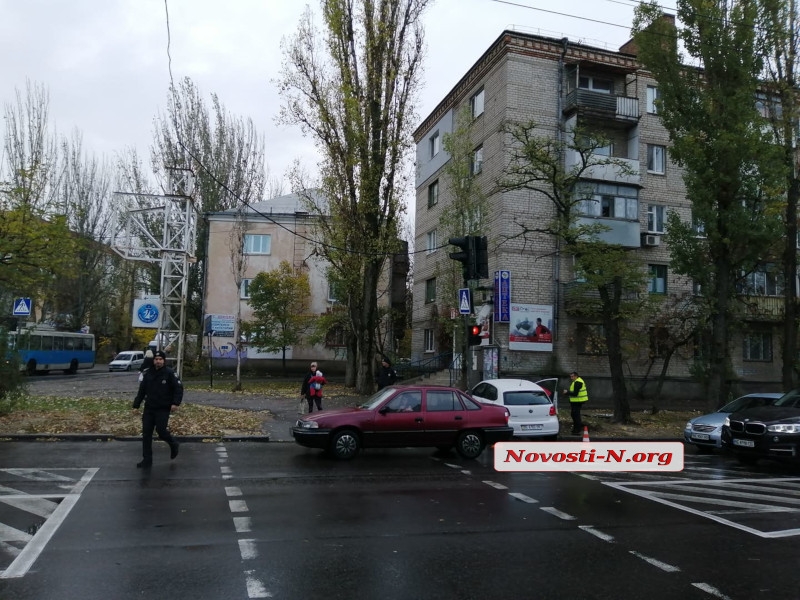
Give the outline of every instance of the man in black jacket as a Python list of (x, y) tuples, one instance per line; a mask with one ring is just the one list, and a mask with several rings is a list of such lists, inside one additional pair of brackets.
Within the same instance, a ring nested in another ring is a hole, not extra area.
[(156, 430), (160, 439), (168, 443), (171, 450), (170, 458), (174, 459), (178, 454), (179, 444), (171, 435), (168, 429), (170, 413), (176, 411), (182, 400), (183, 394), (182, 382), (172, 370), (165, 366), (166, 356), (164, 352), (160, 350), (154, 353), (153, 368), (143, 372), (138, 392), (133, 402), (133, 408), (138, 414), (138, 409), (144, 399), (145, 404), (142, 416), (142, 426), (143, 460), (136, 465), (141, 469), (152, 466), (152, 451), (153, 431)]
[(392, 368), (391, 363), (387, 357), (382, 357), (381, 365), (378, 369), (376, 380), (378, 386), (378, 390), (380, 390), (395, 383), (397, 379), (396, 371)]

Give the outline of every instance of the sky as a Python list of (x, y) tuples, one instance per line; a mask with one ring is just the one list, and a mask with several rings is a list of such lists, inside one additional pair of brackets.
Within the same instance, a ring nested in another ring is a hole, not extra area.
[[(281, 41), (294, 33), (305, 6), (318, 7), (318, 0), (151, 0), (0, 0), (0, 102), (4, 107), (15, 102), (16, 91), (24, 93), (27, 80), (43, 85), (49, 92), (52, 129), (61, 137), (80, 130), (86, 151), (112, 160), (115, 154), (133, 146), (148, 163), (154, 118), (166, 109), (171, 67), (175, 81), (190, 76), (210, 104), (210, 94), (215, 92), (230, 114), (251, 119), (266, 141), (267, 162), (272, 176), (282, 177), (295, 158), (311, 170), (316, 160), (312, 140), (303, 137), (299, 128), (275, 124), (281, 103), (276, 84), (282, 61)], [(513, 29), (617, 50), (629, 37), (635, 2), (631, 0), (568, 0), (556, 3), (551, 0), (435, 0), (424, 15), (427, 49), (424, 65), (424, 80), (416, 109), (421, 119), (427, 116), (504, 29)], [(663, 4), (671, 13), (674, 0)]]

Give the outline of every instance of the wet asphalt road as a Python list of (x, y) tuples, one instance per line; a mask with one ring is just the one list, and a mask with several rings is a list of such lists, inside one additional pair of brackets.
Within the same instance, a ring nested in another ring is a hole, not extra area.
[[(800, 526), (795, 512), (755, 510), (726, 524), (607, 485), (612, 482), (642, 485), (654, 480), (627, 474), (591, 479), (570, 473), (497, 473), (488, 451), (475, 462), (422, 450), (369, 451), (346, 463), (288, 443), (186, 443), (176, 461), (169, 461), (166, 447), (158, 442), (153, 470), (135, 469), (140, 447), (132, 442), (5, 443), (0, 446), (0, 571), (0, 599), (9, 600), (168, 598), (202, 600), (266, 598), (303, 599), (376, 599), (635, 598), (704, 600), (797, 597), (797, 537), (765, 538), (735, 527), (737, 523), (766, 530)], [(691, 457), (694, 471), (657, 477), (653, 489), (680, 482), (730, 479), (787, 491), (791, 507), (793, 477), (783, 470), (747, 471), (718, 456)], [(14, 532), (27, 532), (31, 539), (14, 539)], [(46, 517), (48, 502), (58, 507)]]

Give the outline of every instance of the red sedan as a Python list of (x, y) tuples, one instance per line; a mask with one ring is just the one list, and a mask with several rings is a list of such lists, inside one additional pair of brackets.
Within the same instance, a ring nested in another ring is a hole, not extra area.
[(355, 456), (361, 448), (431, 447), (446, 451), (454, 447), (463, 458), (477, 458), (488, 444), (511, 439), (514, 430), (509, 425), (509, 412), (505, 407), (478, 403), (456, 388), (433, 386), (391, 386), (381, 390), (359, 407), (329, 410), (309, 414), (298, 420), (292, 430), (295, 441), (302, 446), (327, 450), (339, 459), (349, 459)]

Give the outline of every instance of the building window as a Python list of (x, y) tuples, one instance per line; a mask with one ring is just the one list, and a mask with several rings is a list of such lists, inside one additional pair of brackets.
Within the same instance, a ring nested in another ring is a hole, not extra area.
[(654, 294), (666, 294), (667, 274), (667, 265), (649, 265), (650, 276), (650, 280), (648, 288), (649, 293)]
[(753, 361), (772, 362), (772, 337), (771, 333), (757, 332), (745, 334), (743, 341), (743, 359), (746, 361)]
[(424, 352), (435, 352), (435, 347), (434, 340), (435, 338), (433, 329), (429, 328), (424, 330)]
[(249, 288), (252, 281), (252, 279), (242, 279), (240, 287), (240, 299), (246, 299), (250, 298), (250, 292)]
[(666, 150), (665, 146), (647, 144), (647, 169), (649, 173), (665, 174)]
[(651, 327), (649, 331), (650, 351), (651, 356), (661, 358), (665, 357), (668, 353), (669, 332), (668, 328), (661, 326)]
[(704, 223), (697, 218), (693, 216), (692, 221), (692, 228), (695, 234), (695, 237), (702, 238), (706, 238), (705, 231), (705, 227)]
[(341, 302), (343, 298), (342, 291), (342, 285), (339, 283), (330, 282), (329, 280), (328, 285), (328, 302), (332, 303)]
[(757, 270), (746, 275), (743, 283), (739, 288), (740, 293), (752, 296), (783, 296), (784, 290), (784, 283), (783, 274), (775, 270), (776, 265), (759, 266)]
[(612, 80), (600, 78), (592, 76), (579, 76), (579, 88), (607, 94), (613, 93), (614, 85)]
[(605, 331), (603, 326), (599, 324), (577, 323), (576, 335), (577, 353), (585, 355), (603, 355), (607, 354), (607, 348)]
[(428, 254), (434, 253), (437, 248), (437, 231), (435, 229), (427, 233), (426, 246), (426, 250)]
[(430, 157), (432, 158), (436, 156), (439, 152), (441, 148), (441, 140), (440, 135), (437, 130), (429, 139)]
[(637, 188), (619, 185), (600, 183), (588, 183), (582, 185), (579, 191), (583, 199), (578, 202), (577, 209), (580, 213), (587, 216), (612, 218), (638, 221), (638, 211), (639, 205)]
[(484, 110), (484, 98), (485, 96), (484, 89), (482, 89), (474, 95), (470, 100), (471, 111), (473, 119), (483, 114)]
[(648, 205), (647, 219), (648, 217), (647, 230), (650, 233), (664, 233), (665, 212), (665, 207), (660, 205)]
[(659, 92), (658, 87), (647, 85), (647, 92), (646, 107), (647, 113), (653, 114), (657, 114), (657, 109), (656, 102), (659, 98)]
[(271, 235), (259, 234), (246, 234), (244, 238), (244, 254), (270, 254), (271, 246)]
[(436, 278), (432, 278), (425, 281), (425, 303), (433, 303), (436, 299)]
[(475, 175), (481, 172), (482, 168), (483, 158), (483, 150), (482, 146), (478, 146), (473, 152), (470, 168), (471, 174)]
[(434, 206), (438, 203), (439, 188), (439, 184), (438, 179), (428, 186), (428, 208), (432, 208)]
[(327, 331), (325, 339), (325, 346), (332, 348), (341, 348), (346, 346), (346, 339), (345, 330), (340, 326), (335, 326)]

